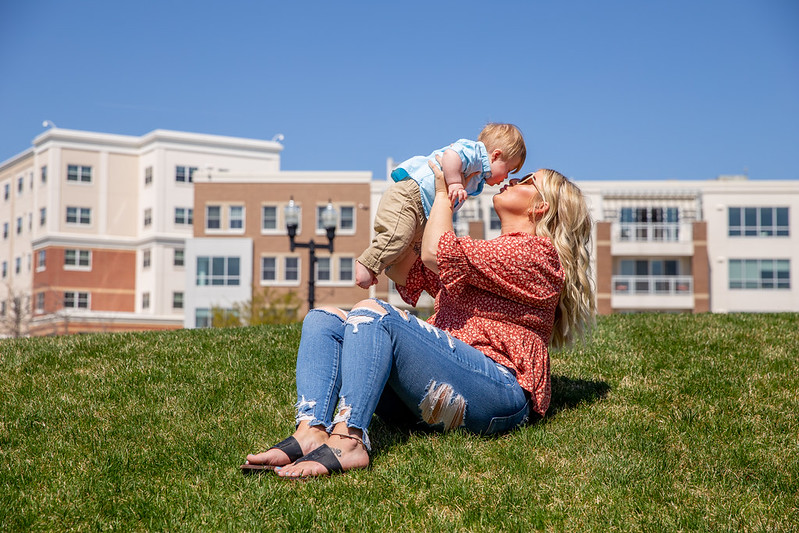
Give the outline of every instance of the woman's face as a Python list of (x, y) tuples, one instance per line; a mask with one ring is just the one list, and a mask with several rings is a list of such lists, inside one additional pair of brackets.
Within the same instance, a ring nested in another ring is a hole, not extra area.
[(545, 178), (543, 170), (539, 170), (520, 179), (512, 179), (504, 186), (500, 190), (500, 192), (493, 197), (494, 208), (501, 217), (503, 213), (527, 217), (530, 209), (534, 207), (537, 203), (543, 200), (540, 190), (540, 186)]

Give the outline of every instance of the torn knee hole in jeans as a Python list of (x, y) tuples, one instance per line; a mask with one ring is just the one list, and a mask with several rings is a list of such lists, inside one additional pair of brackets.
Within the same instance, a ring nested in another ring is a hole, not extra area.
[(465, 421), (466, 401), (464, 397), (454, 391), (451, 385), (444, 383), (438, 383), (431, 381), (426, 393), (419, 406), (423, 420), (431, 425), (443, 424), (444, 430), (450, 430), (464, 425)]
[[(351, 310), (346, 319), (345, 324), (353, 325), (353, 333), (358, 333), (358, 326), (361, 324), (365, 324), (373, 322), (377, 318), (382, 318), (385, 314), (369, 307), (356, 307)], [(369, 311), (370, 315), (362, 314), (352, 314), (355, 312), (364, 310)], [(370, 316), (373, 313), (379, 316)]]

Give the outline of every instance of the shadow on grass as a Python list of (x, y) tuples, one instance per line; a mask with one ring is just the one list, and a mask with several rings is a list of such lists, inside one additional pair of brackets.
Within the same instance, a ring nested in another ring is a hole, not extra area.
[[(584, 404), (592, 403), (606, 396), (610, 390), (610, 386), (606, 381), (590, 380), (553, 375), (551, 378), (552, 386), (552, 392), (550, 405), (545, 417), (542, 419), (545, 421), (554, 417), (562, 411), (572, 409)], [(542, 420), (539, 416), (538, 420)]]

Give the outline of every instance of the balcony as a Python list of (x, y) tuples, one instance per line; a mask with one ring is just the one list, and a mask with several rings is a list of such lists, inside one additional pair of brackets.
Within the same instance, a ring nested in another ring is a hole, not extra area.
[(690, 256), (694, 253), (692, 223), (662, 222), (613, 222), (611, 230), (611, 253), (616, 256), (644, 256), (655, 255), (678, 256)]
[(660, 310), (691, 310), (694, 306), (693, 280), (692, 276), (639, 276), (617, 275), (612, 277), (612, 283), (611, 306), (615, 309)]

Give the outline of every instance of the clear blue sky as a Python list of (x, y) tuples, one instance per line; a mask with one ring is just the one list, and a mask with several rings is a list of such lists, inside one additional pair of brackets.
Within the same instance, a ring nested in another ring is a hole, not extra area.
[(397, 160), (429, 152), (460, 137), (474, 138), (487, 121), (513, 122), (523, 130), (529, 149), (525, 172), (548, 166), (577, 179), (714, 179), (717, 175), (748, 172), (751, 179), (799, 179), (799, 0), (497, 0), (445, 2), (315, 1), (220, 1), (146, 0), (126, 1), (0, 0), (0, 162), (28, 148), (46, 118), (63, 128), (140, 135), (157, 128), (265, 139), (284, 133), (283, 170), (369, 170), (383, 180), (387, 156)]

